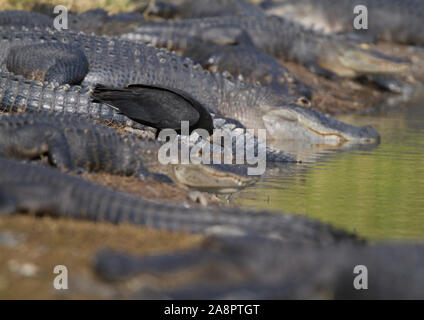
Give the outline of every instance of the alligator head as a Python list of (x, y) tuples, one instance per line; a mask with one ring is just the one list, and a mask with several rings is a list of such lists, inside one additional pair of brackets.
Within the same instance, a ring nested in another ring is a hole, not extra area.
[(396, 75), (404, 73), (410, 66), (409, 61), (391, 56), (385, 55), (375, 50), (371, 49), (370, 45), (365, 44), (359, 45), (342, 41), (332, 41), (328, 38), (320, 48), (316, 63), (320, 67), (340, 77), (349, 78), (355, 78), (364, 75)]
[(173, 166), (173, 173), (172, 173), (174, 181), (187, 187), (202, 191), (224, 194), (236, 192), (259, 181), (259, 176), (248, 176), (246, 168), (233, 165), (219, 164), (211, 164), (207, 165), (201, 164), (177, 164)]
[(327, 117), (315, 110), (290, 103), (283, 106), (277, 106), (269, 108), (264, 114), (262, 118), (266, 127), (268, 136), (267, 140), (277, 140), (310, 142), (312, 144), (340, 145), (346, 142), (365, 143), (378, 143), (380, 140), (380, 136), (377, 131), (370, 126), (358, 127)]

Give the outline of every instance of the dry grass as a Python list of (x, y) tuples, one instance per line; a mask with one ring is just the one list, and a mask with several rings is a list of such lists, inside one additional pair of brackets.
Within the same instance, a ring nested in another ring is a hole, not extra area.
[(98, 8), (102, 8), (112, 13), (133, 11), (139, 9), (144, 8), (150, 0), (95, 0), (91, 1), (81, 0), (4, 0), (0, 2), (0, 10), (9, 10), (13, 9), (20, 10), (30, 10), (36, 5), (44, 4), (51, 5), (62, 5), (66, 6), (70, 10), (80, 12), (91, 9)]

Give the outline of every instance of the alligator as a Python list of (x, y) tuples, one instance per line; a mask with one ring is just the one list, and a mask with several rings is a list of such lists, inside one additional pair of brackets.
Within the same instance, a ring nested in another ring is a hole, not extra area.
[[(126, 32), (129, 32), (141, 24), (145, 20), (139, 12), (123, 13), (111, 15), (106, 11), (102, 9), (94, 9), (80, 13), (68, 12), (67, 28), (77, 31), (81, 31), (87, 33), (92, 33), (100, 35), (119, 35)], [(10, 25), (33, 27), (52, 27), (54, 24), (54, 18), (58, 15), (54, 13), (54, 6), (41, 10), (45, 13), (30, 11), (11, 10), (0, 12), (0, 26)]]
[(179, 12), (178, 7), (179, 6), (171, 2), (159, 1), (154, 1), (154, 2), (146, 11), (146, 16), (150, 18), (155, 18), (159, 17), (160, 18), (167, 19), (176, 18)]
[(163, 144), (156, 140), (148, 138), (140, 138), (134, 135), (122, 135), (108, 127), (93, 121), (85, 117), (54, 113), (44, 113), (36, 114), (29, 113), (14, 115), (0, 115), (0, 156), (31, 160), (46, 155), (50, 164), (67, 171), (74, 170), (78, 168), (93, 172), (104, 172), (119, 175), (153, 178), (167, 183), (170, 179), (176, 183), (183, 186), (216, 193), (231, 193), (257, 182), (258, 176), (249, 176), (246, 168), (232, 165), (182, 164), (160, 164), (159, 159), (159, 150)]
[(157, 203), (145, 200), (98, 185), (73, 175), (51, 168), (28, 163), (22, 163), (15, 160), (0, 158), (0, 214), (5, 215), (25, 212), (29, 211), (36, 214), (44, 214), (81, 220), (101, 221), (115, 224), (126, 223), (165, 230), (198, 233), (223, 237), (237, 237), (250, 234), (254, 235), (259, 239), (273, 239), (286, 243), (309, 243), (318, 246), (346, 243), (363, 243), (364, 240), (351, 233), (336, 229), (329, 225), (301, 216), (268, 212), (246, 211), (237, 208), (184, 206), (184, 205)]
[[(366, 36), (371, 39), (416, 45), (424, 45), (424, 35), (421, 33), (424, 28), (424, 6), (422, 1), (418, 0), (324, 0), (317, 1), (311, 0), (291, 0), (277, 1), (274, 0), (270, 1), (264, 1), (261, 5), (268, 14), (277, 14), (294, 20), (308, 27), (318, 28), (327, 32), (332, 32), (353, 33)], [(359, 30), (353, 29), (353, 22), (357, 14), (354, 13), (354, 7), (360, 5), (367, 7), (368, 23), (368, 29), (363, 29)]]
[[(74, 14), (70, 13), (70, 19), (69, 28), (80, 31), (114, 35), (121, 34), (126, 29), (133, 27), (142, 23), (136, 13), (123, 14), (109, 16), (107, 12), (101, 9), (87, 11), (80, 14)], [(275, 71), (269, 76), (272, 78), (282, 78), (285, 82), (283, 93), (286, 92), (304, 95), (310, 98), (310, 89), (299, 81), (290, 81), (293, 77), (290, 73), (281, 66), (268, 55), (250, 46), (248, 52), (245, 47), (240, 49), (232, 48), (224, 50), (231, 58), (225, 60), (236, 59), (238, 56), (242, 61), (253, 60), (259, 69), (259, 74), (266, 74), (269, 69), (263, 62), (271, 62), (272, 65), (279, 66), (274, 70), (280, 70), (274, 77)], [(9, 25), (46, 26), (51, 26), (54, 20), (48, 21), (48, 16), (41, 16), (37, 13), (14, 11), (3, 12), (3, 24)], [(395, 79), (380, 76), (372, 74), (365, 77), (361, 75), (360, 80), (364, 79), (376, 83), (379, 88), (399, 93), (409, 89)], [(345, 76), (359, 76), (363, 70), (357, 70), (356, 74), (352, 75), (352, 71), (341, 70), (340, 66), (337, 67), (337, 72), (330, 72), (324, 68), (318, 68), (316, 64), (307, 64), (311, 69), (324, 75), (334, 77), (341, 72)], [(237, 41), (237, 36), (240, 32), (238, 27), (230, 30), (226, 27), (225, 32), (216, 33), (214, 36), (214, 42), (219, 39), (232, 42)], [(252, 69), (255, 70), (254, 75), (258, 73), (258, 68), (244, 66), (235, 70), (248, 75)], [(197, 38), (194, 42), (196, 47), (201, 47), (204, 51), (208, 46), (213, 50), (214, 46), (208, 43), (199, 43)], [(173, 41), (169, 40), (165, 42), (168, 49), (175, 49), (176, 44)], [(384, 57), (392, 60), (393, 63), (401, 63), (407, 62), (389, 57)], [(348, 41), (353, 37), (358, 41), (356, 34), (349, 33)], [(339, 34), (331, 40), (338, 43)], [(346, 57), (343, 57), (342, 65), (346, 61)], [(358, 40), (363, 41), (364, 37), (362, 35)], [(355, 63), (355, 58), (348, 63)], [(208, 53), (212, 55), (216, 54), (211, 51)], [(267, 83), (266, 77), (262, 84)], [(228, 64), (221, 63), (228, 68)], [(276, 84), (280, 87), (276, 81), (271, 84)], [(366, 73), (373, 72), (368, 69)], [(225, 12), (225, 6), (221, 9)], [(191, 43), (194, 41), (186, 41), (185, 42)], [(2, 21), (0, 16), (0, 26)], [(25, 19), (25, 23), (20, 22)], [(244, 78), (249, 80), (249, 76)], [(178, 47), (182, 46), (179, 42)], [(380, 54), (379, 58), (383, 58)]]
[(132, 30), (144, 22), (144, 18), (142, 14), (136, 11), (132, 12), (115, 14), (109, 14), (105, 9), (94, 9), (79, 13), (69, 13), (68, 26), (71, 29), (77, 31), (81, 31), (89, 34), (92, 33), (99, 35), (119, 35)]
[(33, 26), (46, 27), (50, 27), (53, 25), (53, 21), (50, 17), (46, 15), (41, 13), (24, 11), (16, 10), (9, 10), (5, 11), (0, 11), (0, 26), (8, 26), (12, 25), (19, 26), (26, 26), (30, 27)]
[[(130, 280), (140, 275), (145, 276), (138, 279), (142, 284), (147, 275), (156, 279), (154, 289), (145, 284), (142, 288), (133, 290), (132, 298), (145, 299), (151, 297), (166, 299), (335, 299), (419, 299), (424, 297), (424, 276), (421, 271), (424, 260), (424, 245), (398, 245), (382, 244), (366, 246), (345, 244), (337, 246), (327, 246), (318, 248), (308, 245), (282, 244), (271, 240), (259, 241), (254, 237), (248, 236), (235, 239), (208, 239), (199, 247), (175, 253), (168, 253), (150, 256), (136, 256), (105, 249), (98, 252), (93, 265), (97, 273), (112, 284), (125, 280)], [(177, 285), (164, 284), (163, 279), (178, 278)], [(355, 281), (359, 274), (365, 275), (367, 271), (367, 280)], [(358, 290), (355, 285), (366, 289)]]
[(122, 38), (131, 40), (151, 43), (163, 47), (171, 48), (175, 50), (184, 50), (189, 39), (195, 37), (212, 41), (223, 38), (228, 41), (233, 40), (243, 30), (247, 32), (257, 48), (268, 54), (285, 60), (292, 61), (305, 65), (312, 71), (325, 76), (336, 77), (354, 78), (364, 75), (399, 74), (407, 70), (409, 64), (405, 61), (384, 55), (375, 50), (363, 48), (358, 44), (346, 41), (334, 36), (325, 34), (314, 30), (305, 28), (299, 24), (282, 17), (272, 16), (261, 19), (247, 16), (231, 16), (229, 17), (214, 17), (198, 19), (192, 19), (157, 21), (146, 22), (133, 32), (122, 35)]
[[(104, 111), (103, 118), (116, 119), (117, 113), (109, 107), (88, 103), (90, 87), (99, 84), (112, 87), (121, 87), (130, 84), (138, 84), (165, 86), (186, 92), (213, 113), (223, 117), (235, 119), (247, 129), (266, 129), (268, 141), (279, 140), (305, 140), (316, 143), (355, 141), (363, 143), (376, 142), (381, 136), (370, 126), (358, 128), (327, 117), (318, 112), (297, 103), (298, 97), (276, 94), (270, 89), (255, 85), (250, 85), (235, 79), (229, 79), (220, 73), (207, 71), (192, 62), (166, 50), (119, 39), (71, 32), (59, 32), (54, 30), (8, 26), (0, 28), (0, 61), (6, 60), (11, 47), (46, 42), (66, 43), (83, 51), (89, 63), (89, 71), (82, 82), (83, 87), (62, 92), (59, 86), (49, 89), (49, 85), (28, 82), (3, 80), (1, 86), (3, 108), (10, 108), (19, 104), (23, 109), (27, 105), (48, 107), (58, 109), (77, 110), (98, 114)], [(30, 55), (29, 47), (26, 55)]]
[[(55, 86), (51, 83), (29, 80), (20, 76), (16, 76), (8, 72), (0, 72), (0, 111), (13, 112), (31, 112), (35, 113), (52, 112), (74, 115), (86, 116), (93, 120), (97, 120), (105, 124), (136, 132), (140, 135), (154, 138), (156, 134), (152, 132), (146, 127), (137, 122), (135, 122), (108, 105), (100, 103), (92, 103), (91, 98), (92, 89), (88, 87), (74, 86), (65, 85), (59, 86)], [(245, 150), (245, 154), (256, 154), (261, 142), (257, 139), (238, 122), (232, 119), (219, 116), (212, 114), (215, 129), (213, 139), (215, 133), (220, 134), (224, 137), (228, 136), (235, 141), (250, 141), (253, 143), (244, 145)], [(297, 162), (293, 157), (281, 151), (265, 147), (266, 161), (271, 162)], [(238, 145), (234, 143), (229, 147), (226, 145), (210, 145), (211, 153), (225, 154), (229, 152), (234, 158), (237, 154)], [(204, 143), (200, 138), (194, 141), (190, 139), (190, 144), (194, 145)]]
[[(275, 58), (257, 49), (250, 38), (247, 33), (243, 31), (236, 39), (236, 43), (225, 45), (218, 44), (212, 41), (205, 41), (195, 37), (188, 40), (187, 46), (182, 55), (188, 57), (201, 64), (205, 69), (212, 70), (217, 70), (222, 73), (228, 72), (235, 77), (240, 77), (245, 81), (251, 83), (259, 82), (262, 86), (268, 86), (277, 91), (286, 92), (292, 95), (303, 96), (310, 100), (312, 96), (312, 88), (303, 83), (298, 79), (285, 67)], [(309, 104), (306, 100), (304, 104)]]
[(38, 114), (29, 113), (13, 115), (1, 114), (0, 119), (0, 156), (31, 160), (46, 155), (50, 164), (64, 170), (73, 170), (77, 167), (83, 168), (90, 171), (105, 172), (124, 175), (143, 175), (147, 170), (143, 165), (143, 154), (155, 146), (155, 141), (146, 139), (138, 139), (130, 136), (126, 137), (120, 135), (112, 129), (105, 126), (74, 115), (67, 115), (51, 113), (42, 113)]
[[(203, 67), (213, 59), (220, 72), (228, 71), (234, 75), (242, 75), (244, 80), (251, 82), (258, 81), (263, 85), (269, 85), (277, 90), (280, 89), (291, 94), (303, 95), (310, 99), (311, 95), (310, 89), (293, 76), (288, 69), (283, 66), (274, 58), (256, 49), (249, 37), (244, 31), (240, 36), (236, 39), (238, 46), (220, 46), (211, 42), (205, 43), (202, 41), (192, 41), (192, 45), (187, 50), (184, 55), (191, 58), (196, 57), (196, 59)], [(72, 30), (103, 35), (116, 35), (124, 33), (121, 29), (108, 26), (114, 22), (123, 20), (122, 24), (127, 23), (126, 28), (128, 29), (136, 23), (141, 24), (142, 19), (137, 19), (137, 13), (132, 13), (136, 16), (132, 18), (131, 14), (109, 15), (104, 9), (94, 9), (78, 14), (70, 14), (69, 22), (69, 26)], [(181, 11), (186, 13), (201, 8), (205, 8), (205, 4), (200, 1), (186, 1), (181, 6)], [(222, 8), (224, 12), (228, 12), (227, 6), (232, 4), (226, 0), (223, 3), (213, 2), (214, 8)], [(38, 14), (33, 17), (28, 14), (28, 20), (32, 20), (34, 25), (44, 25), (44, 19), (39, 19)], [(237, 7), (242, 6), (252, 7), (259, 12), (258, 8), (252, 4), (237, 0), (233, 5)], [(225, 61), (216, 56), (225, 56)], [(209, 4), (207, 10), (213, 10)], [(16, 17), (20, 18), (19, 11)], [(21, 21), (17, 18), (17, 22)]]

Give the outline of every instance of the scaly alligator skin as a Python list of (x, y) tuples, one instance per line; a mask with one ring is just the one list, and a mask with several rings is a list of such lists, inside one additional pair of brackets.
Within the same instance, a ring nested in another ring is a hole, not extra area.
[(7, 11), (0, 11), (0, 26), (8, 26), (12, 25), (19, 26), (25, 26), (32, 27), (30, 26), (51, 27), (53, 24), (53, 20), (48, 16), (40, 13), (34, 12), (23, 11), (15, 10), (9, 10)]
[(264, 128), (261, 119), (261, 102), (267, 98), (269, 91), (264, 88), (248, 86), (242, 83), (231, 83), (217, 73), (212, 74), (197, 66), (187, 59), (183, 60), (178, 56), (165, 50), (161, 50), (143, 45), (111, 38), (91, 36), (69, 32), (21, 30), (12, 27), (0, 29), (0, 34), (5, 36), (1, 39), (0, 60), (5, 59), (9, 51), (9, 47), (26, 44), (38, 43), (43, 39), (47, 41), (58, 41), (77, 46), (84, 50), (90, 66), (89, 71), (82, 84), (92, 85), (99, 83), (107, 86), (120, 87), (135, 83), (159, 85), (184, 90), (213, 112), (234, 118), (249, 128)]
[[(274, 88), (282, 90), (282, 94), (287, 93), (305, 96), (309, 98), (311, 94), (306, 85), (294, 80), (294, 76), (274, 58), (256, 49), (247, 33), (243, 32), (240, 36), (235, 39), (240, 45), (230, 47), (217, 45), (212, 42), (193, 41), (185, 53), (190, 59), (194, 55), (203, 66), (212, 59), (220, 72), (227, 71), (236, 76), (240, 74), (249, 82), (259, 81), (264, 85), (270, 85)], [(47, 47), (39, 54), (40, 45), (32, 45), (29, 49), (24, 46), (13, 47), (7, 58), (8, 70), (32, 79), (51, 81), (52, 74), (57, 78), (65, 78), (60, 84), (71, 84), (80, 82), (85, 75), (87, 71), (74, 75), (71, 71), (75, 73), (77, 68), (83, 69), (88, 63), (84, 57), (73, 57), (72, 55), (81, 54), (76, 49), (68, 45)], [(102, 25), (111, 19), (104, 10), (98, 9), (69, 17), (71, 29), (88, 33), (92, 30), (92, 25)], [(58, 62), (65, 64), (63, 60), (72, 58), (79, 63), (69, 63), (65, 65), (69, 70), (49, 70), (50, 67)], [(28, 19), (36, 26), (40, 15), (27, 13)], [(10, 20), (16, 15), (16, 20), (20, 23), (20, 18), (23, 13), (18, 11), (10, 13)], [(34, 78), (33, 73), (44, 75), (39, 69), (44, 69), (50, 77)], [(26, 65), (34, 66), (29, 71), (25, 70)]]
[[(138, 12), (128, 13), (122, 13), (113, 15), (109, 15), (108, 12), (102, 9), (94, 9), (80, 13), (68, 12), (68, 23), (67, 27), (72, 30), (85, 32), (89, 34), (94, 33), (100, 35), (119, 35), (126, 32), (129, 32), (141, 24), (144, 20), (143, 16)], [(48, 27), (52, 28), (54, 24), (54, 19), (56, 16), (53, 11), (53, 5), (45, 14), (41, 13), (15, 10), (4, 11), (0, 11), (0, 26), (12, 25), (17, 26), (40, 27)]]
[[(285, 0), (283, 1), (267, 1), (262, 5), (268, 13), (281, 15), (309, 27), (319, 28), (328, 32), (351, 32), (370, 36), (375, 39), (408, 44), (424, 45), (424, 36), (422, 30), (424, 30), (424, 3), (419, 0), (322, 0), (318, 1), (312, 0)], [(354, 6), (361, 5), (368, 7), (368, 30), (357, 30), (353, 29), (353, 20), (358, 15), (354, 13)]]
[(70, 45), (62, 44), (49, 44), (41, 43), (39, 44), (31, 45), (15, 46), (11, 48), (6, 59), (6, 68), (16, 74), (21, 75), (29, 79), (51, 82), (56, 85), (69, 84), (77, 84), (81, 82), (87, 74), (89, 65), (87, 60), (83, 51)]
[[(205, 243), (202, 247), (183, 252), (141, 257), (104, 250), (99, 252), (96, 257), (95, 268), (98, 273), (108, 280), (126, 280), (138, 275), (155, 276), (159, 279), (166, 279), (172, 276), (181, 278), (181, 272), (185, 271), (189, 274), (192, 269), (196, 270), (195, 275), (190, 277), (181, 285), (172, 289), (158, 282), (153, 293), (150, 289), (148, 295), (156, 298), (187, 299), (422, 299), (424, 295), (424, 276), (421, 271), (424, 260), (424, 245), (383, 245), (359, 246), (345, 245), (317, 248), (312, 246), (286, 245), (270, 241), (259, 241), (253, 238), (243, 237), (238, 239), (215, 239)], [(358, 274), (365, 274), (363, 269), (353, 270), (359, 265), (367, 267), (367, 290), (356, 290), (353, 284)], [(147, 292), (136, 292), (134, 298), (148, 298)]]
[[(10, 27), (1, 27), (0, 32), (0, 60), (4, 61), (8, 55), (10, 48), (17, 45), (34, 44), (41, 42), (54, 42), (70, 44), (83, 50), (89, 63), (89, 71), (83, 82), (84, 86), (98, 83), (108, 86), (119, 87), (137, 83), (169, 87), (185, 91), (204, 106), (211, 112), (229, 118), (235, 119), (248, 129), (267, 129), (267, 140), (305, 140), (318, 143), (352, 141), (363, 143), (375, 142), (379, 140), (379, 135), (375, 130), (369, 127), (358, 128), (327, 117), (316, 111), (295, 104), (297, 98), (280, 94), (276, 95), (271, 89), (258, 86), (252, 86), (236, 80), (229, 80), (219, 73), (211, 73), (196, 65), (189, 59), (184, 59), (165, 50), (114, 38), (92, 36), (70, 32), (59, 32), (46, 29), (40, 30)], [(16, 96), (7, 91), (5, 107), (13, 103)], [(26, 88), (25, 95), (33, 91), (41, 92), (44, 88), (38, 85), (28, 84), (31, 88), (30, 92)], [(37, 97), (37, 104), (44, 105), (45, 94)], [(50, 100), (57, 98), (53, 93), (46, 98), (51, 104), (56, 105)], [(18, 103), (25, 105), (27, 101), (23, 96)], [(69, 102), (62, 101), (62, 106), (68, 108)], [(109, 108), (108, 115), (115, 115)], [(3, 86), (4, 91), (9, 89)]]
[(145, 156), (152, 152), (157, 152), (160, 146), (158, 142), (148, 139), (138, 139), (133, 135), (122, 136), (112, 129), (84, 118), (71, 115), (41, 113), (39, 114), (28, 113), (15, 115), (0, 115), (0, 155), (4, 157), (31, 159), (47, 155), (50, 163), (61, 169), (72, 170), (77, 167), (96, 172), (105, 172), (122, 175), (143, 175), (147, 170), (143, 165)]
[(94, 123), (88, 119), (71, 115), (41, 113), (37, 114), (28, 113), (17, 115), (0, 115), (0, 156), (11, 158), (21, 158), (30, 160), (47, 154), (50, 164), (62, 169), (72, 170), (78, 167), (89, 171), (110, 173), (119, 175), (157, 178), (164, 182), (165, 174), (176, 183), (186, 186), (201, 189), (213, 190), (214, 192), (235, 191), (245, 187), (257, 181), (257, 177), (247, 175), (247, 171), (231, 165), (225, 165), (161, 164), (158, 156), (162, 143), (148, 138), (141, 139), (134, 135), (122, 135), (110, 128), (100, 124)]
[(88, 34), (93, 33), (99, 35), (118, 35), (129, 32), (144, 21), (142, 14), (138, 12), (124, 13), (109, 15), (108, 12), (102, 9), (94, 9), (79, 13), (70, 13), (69, 17), (68, 26), (72, 30), (84, 32)]
[(205, 69), (212, 70), (217, 70), (222, 73), (228, 72), (235, 77), (242, 77), (243, 81), (251, 83), (255, 83), (259, 82), (261, 85), (270, 87), (278, 92), (287, 92), (292, 95), (299, 95), (311, 99), (312, 93), (312, 89), (298, 79), (285, 67), (275, 58), (257, 49), (247, 34), (243, 31), (240, 36), (235, 40), (238, 42), (230, 45), (219, 45), (212, 41), (206, 41), (196, 38), (188, 39), (187, 47), (182, 54), (200, 63)]
[(108, 222), (116, 224), (125, 223), (174, 231), (179, 231), (237, 237), (241, 235), (252, 234), (262, 239), (273, 238), (286, 242), (299, 243), (313, 243), (317, 245), (324, 245), (347, 242), (362, 242), (357, 237), (349, 233), (335, 229), (330, 226), (304, 217), (264, 212), (243, 211), (239, 209), (217, 207), (213, 208), (186, 207), (179, 205), (154, 203), (89, 182), (80, 178), (66, 174), (54, 169), (22, 163), (6, 159), (0, 158), (0, 214), (11, 214), (22, 211), (27, 211), (77, 219)]
[(232, 32), (237, 36), (237, 30), (245, 30), (252, 39), (256, 47), (269, 54), (282, 59), (294, 61), (309, 67), (312, 71), (328, 75), (335, 75), (351, 78), (366, 74), (395, 74), (403, 72), (407, 69), (408, 65), (390, 57), (384, 56), (377, 52), (361, 48), (356, 44), (343, 41), (339, 38), (308, 29), (294, 22), (278, 16), (272, 16), (262, 19), (245, 16), (232, 17), (214, 17), (199, 19), (156, 21), (148, 22), (137, 28), (134, 32), (122, 35), (121, 37), (129, 40), (153, 43), (157, 45), (180, 50), (184, 50), (188, 39), (195, 37), (213, 41), (222, 37), (231, 37)]
[(59, 86), (50, 83), (27, 79), (21, 76), (17, 76), (7, 71), (0, 72), (0, 95), (1, 111), (14, 111), (25, 112), (29, 111), (34, 112), (51, 111), (79, 115), (86, 115), (96, 119), (137, 128), (141, 128), (141, 126), (107, 105), (91, 102), (91, 88), (87, 87), (63, 85)]
[[(8, 112), (53, 112), (65, 114), (87, 116), (93, 119), (99, 120), (105, 123), (134, 128), (143, 130), (147, 128), (119, 113), (113, 108), (105, 104), (95, 103), (91, 102), (91, 88), (87, 87), (63, 85), (64, 86), (56, 86), (51, 83), (35, 81), (26, 79), (20, 76), (16, 76), (8, 72), (0, 72), (0, 110)], [(221, 129), (224, 134), (247, 141), (250, 139), (254, 142), (252, 145), (246, 145), (246, 154), (257, 150), (259, 142), (236, 121), (214, 115), (214, 128)], [(280, 151), (266, 148), (266, 160), (272, 162), (296, 162), (292, 157)], [(236, 146), (234, 143), (230, 152), (236, 156)]]

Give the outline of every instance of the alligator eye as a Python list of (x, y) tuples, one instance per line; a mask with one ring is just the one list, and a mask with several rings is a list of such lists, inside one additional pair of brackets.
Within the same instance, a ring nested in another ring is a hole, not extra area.
[(310, 107), (311, 105), (311, 104), (310, 100), (305, 97), (301, 97), (297, 99), (297, 103), (302, 106), (305, 107)]
[(264, 79), (263, 79), (266, 84), (270, 84), (271, 82), (271, 77), (268, 75), (264, 76)]

